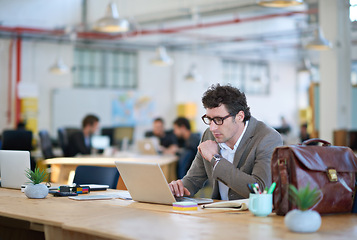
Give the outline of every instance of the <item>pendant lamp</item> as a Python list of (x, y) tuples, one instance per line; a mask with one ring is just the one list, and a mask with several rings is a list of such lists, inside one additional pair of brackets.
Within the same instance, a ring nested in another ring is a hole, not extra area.
[(93, 28), (96, 31), (108, 33), (121, 33), (129, 31), (129, 29), (130, 25), (128, 20), (123, 18), (120, 18), (118, 12), (117, 7), (115, 3), (111, 2), (107, 7), (106, 13), (105, 16), (97, 21), (96, 22)]
[(200, 76), (197, 71), (196, 65), (194, 64), (192, 64), (188, 72), (185, 76), (185, 80), (188, 81), (198, 81), (200, 80)]
[(54, 64), (50, 67), (49, 71), (54, 74), (59, 75), (63, 75), (68, 73), (69, 71), (69, 70), (68, 66), (64, 64), (61, 58), (58, 58)]
[(331, 49), (332, 48), (332, 44), (326, 39), (325, 39), (322, 31), (319, 26), (315, 31), (314, 34), (314, 39), (308, 43), (305, 47), (307, 49), (322, 51)]
[(279, 8), (286, 7), (295, 6), (303, 4), (303, 0), (258, 0), (257, 3), (262, 6), (267, 7), (274, 7)]
[(310, 72), (311, 68), (311, 62), (307, 59), (305, 58), (301, 61), (300, 66), (298, 69), (298, 72), (302, 73), (303, 72)]
[(151, 61), (152, 64), (158, 66), (169, 66), (173, 64), (173, 59), (169, 56), (168, 55), (165, 47), (161, 46), (157, 48), (156, 53), (156, 57), (153, 59)]

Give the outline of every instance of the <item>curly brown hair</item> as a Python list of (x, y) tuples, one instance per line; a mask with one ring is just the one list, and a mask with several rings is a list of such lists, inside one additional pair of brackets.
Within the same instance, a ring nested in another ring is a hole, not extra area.
[(244, 121), (250, 120), (251, 115), (249, 105), (248, 107), (245, 94), (238, 89), (230, 85), (226, 85), (222, 86), (218, 83), (218, 84), (210, 86), (207, 91), (203, 94), (202, 101), (204, 108), (209, 109), (219, 107), (223, 104), (227, 109), (230, 114), (237, 114), (241, 111), (243, 111), (245, 116)]

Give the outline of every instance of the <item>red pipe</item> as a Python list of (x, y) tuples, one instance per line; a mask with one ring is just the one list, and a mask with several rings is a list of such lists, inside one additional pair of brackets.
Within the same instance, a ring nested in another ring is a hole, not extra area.
[(19, 37), (17, 38), (16, 47), (16, 51), (17, 49), (16, 56), (16, 75), (15, 94), (15, 101), (16, 105), (15, 110), (16, 108), (15, 115), (15, 123), (18, 124), (20, 120), (21, 114), (21, 103), (18, 92), (18, 87), (21, 80), (21, 45), (22, 41), (21, 37)]
[(170, 34), (190, 30), (206, 28), (239, 23), (249, 22), (253, 21), (264, 20), (277, 17), (283, 17), (290, 16), (298, 14), (314, 14), (318, 12), (317, 8), (304, 11), (295, 11), (283, 13), (265, 15), (261, 16), (257, 16), (241, 19), (237, 18), (230, 20), (223, 21), (203, 24), (190, 25), (167, 29), (155, 30), (146, 30), (136, 31), (124, 34), (107, 34), (91, 32), (79, 32), (77, 36), (80, 38), (84, 38), (103, 39), (103, 37), (110, 39), (123, 39), (142, 35), (163, 34)]
[[(103, 39), (112, 40), (123, 39), (142, 35), (163, 34), (170, 34), (190, 30), (206, 28), (239, 23), (263, 20), (279, 17), (285, 17), (294, 15), (299, 14), (314, 14), (318, 12), (317, 8), (304, 11), (297, 11), (259, 16), (250, 17), (242, 19), (237, 18), (230, 20), (209, 23), (183, 26), (173, 28), (154, 30), (148, 30), (134, 31), (129, 33), (119, 34), (111, 34), (92, 32), (77, 32), (77, 37), (87, 39)], [(53, 30), (33, 28), (17, 27), (10, 27), (0, 26), (0, 31), (13, 32), (18, 34), (27, 33), (45, 34), (56, 35), (61, 35), (65, 34), (64, 30)]]
[(14, 40), (12, 38), (9, 45), (9, 54), (8, 71), (8, 101), (7, 118), (7, 122), (8, 126), (11, 122), (12, 108), (12, 73), (13, 49), (13, 44)]

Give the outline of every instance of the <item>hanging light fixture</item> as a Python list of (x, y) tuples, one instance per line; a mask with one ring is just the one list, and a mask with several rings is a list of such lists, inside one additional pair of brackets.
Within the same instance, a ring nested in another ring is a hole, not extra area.
[(279, 8), (286, 7), (295, 6), (303, 4), (303, 0), (258, 0), (257, 3), (262, 6), (267, 7), (274, 7)]
[(107, 7), (106, 13), (105, 16), (97, 21), (96, 22), (94, 26), (94, 30), (96, 31), (108, 33), (120, 33), (129, 31), (129, 29), (130, 25), (128, 20), (123, 18), (120, 18), (118, 12), (117, 7), (115, 3), (111, 2)]
[(332, 45), (326, 38), (325, 39), (322, 31), (319, 26), (315, 31), (314, 34), (314, 39), (308, 43), (305, 47), (307, 49), (322, 51), (331, 49), (332, 47)]
[(301, 62), (299, 69), (298, 67), (298, 72), (302, 73), (303, 72), (308, 72), (306, 73), (310, 72), (311, 68), (311, 63), (308, 59), (304, 58)]
[(68, 73), (69, 71), (69, 70), (68, 66), (64, 64), (61, 58), (58, 58), (54, 64), (50, 67), (49, 71), (54, 74), (59, 75), (63, 75)]
[(173, 59), (169, 56), (168, 55), (165, 47), (161, 46), (157, 48), (156, 53), (156, 57), (153, 59), (151, 61), (152, 64), (158, 66), (168, 66), (173, 64)]
[(188, 72), (185, 76), (185, 80), (188, 81), (198, 81), (200, 80), (200, 76), (197, 71), (196, 65), (194, 64), (192, 64)]

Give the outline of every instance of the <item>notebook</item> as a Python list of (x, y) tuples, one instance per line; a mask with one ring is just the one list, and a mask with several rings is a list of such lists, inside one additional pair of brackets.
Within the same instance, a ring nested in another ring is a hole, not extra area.
[(201, 198), (189, 198), (187, 197), (176, 199), (173, 195), (169, 187), (165, 177), (158, 163), (147, 163), (127, 162), (123, 162), (115, 161), (116, 166), (133, 200), (141, 202), (145, 202), (171, 205), (173, 203), (179, 201), (192, 201), (198, 204), (204, 204), (213, 202), (213, 199)]
[(157, 155), (158, 153), (157, 146), (154, 141), (154, 139), (148, 138), (146, 139), (138, 140), (137, 142), (137, 146), (138, 150), (141, 154), (148, 155)]
[(1, 187), (10, 188), (21, 189), (21, 185), (25, 184), (28, 180), (26, 176), (25, 171), (30, 168), (30, 153), (31, 152), (27, 151), (0, 150), (0, 161), (1, 183)]

